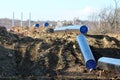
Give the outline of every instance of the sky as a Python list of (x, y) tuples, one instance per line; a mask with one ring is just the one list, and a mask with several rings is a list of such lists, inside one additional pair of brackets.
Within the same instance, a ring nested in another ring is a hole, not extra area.
[(34, 20), (41, 20), (39, 21), (44, 20), (42, 21), (51, 20), (57, 21), (60, 20), (74, 20), (72, 19), (76, 17), (82, 20), (87, 20), (89, 15), (91, 15), (93, 13), (98, 12), (103, 8), (105, 8), (111, 5), (114, 7), (114, 0), (0, 0), (0, 18), (8, 18), (12, 19), (13, 13), (14, 12), (15, 16), (14, 14), (15, 19), (21, 19), (21, 13), (23, 13), (23, 20), (28, 20), (29, 18), (29, 13), (31, 13), (31, 19)]

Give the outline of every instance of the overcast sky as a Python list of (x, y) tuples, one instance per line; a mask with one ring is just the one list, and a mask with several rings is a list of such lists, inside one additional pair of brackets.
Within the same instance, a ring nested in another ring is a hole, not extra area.
[(29, 18), (29, 12), (31, 12), (31, 19), (34, 20), (57, 20), (55, 21), (60, 20), (71, 20), (75, 17), (76, 17), (82, 20), (88, 19), (88, 16), (93, 12), (99, 12), (100, 9), (107, 7), (111, 5), (114, 6), (114, 0), (1, 0), (0, 3), (0, 18), (12, 18), (13, 11), (15, 14), (15, 19), (21, 19), (21, 12), (23, 12), (23, 16), (24, 20), (30, 19)]

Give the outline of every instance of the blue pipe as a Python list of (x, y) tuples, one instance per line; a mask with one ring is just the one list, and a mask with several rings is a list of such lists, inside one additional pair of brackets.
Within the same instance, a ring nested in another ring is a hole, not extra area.
[(85, 25), (84, 25), (80, 27), (80, 31), (82, 34), (86, 34), (88, 31), (88, 27)]
[(56, 31), (60, 31), (71, 30), (80, 30), (80, 26), (78, 25), (73, 25), (75, 26), (71, 25), (73, 26), (68, 26), (58, 27), (54, 29), (55, 33)]
[(47, 23), (46, 21), (44, 24), (44, 27), (48, 27), (49, 25), (48, 21)]
[(95, 69), (96, 67), (96, 62), (94, 58), (90, 48), (87, 42), (86, 38), (83, 34), (79, 34), (77, 37), (77, 40), (80, 48), (85, 61), (86, 68), (89, 69)]
[(100, 69), (109, 70), (120, 71), (120, 59), (110, 58), (106, 57), (102, 57), (98, 59), (98, 66)]

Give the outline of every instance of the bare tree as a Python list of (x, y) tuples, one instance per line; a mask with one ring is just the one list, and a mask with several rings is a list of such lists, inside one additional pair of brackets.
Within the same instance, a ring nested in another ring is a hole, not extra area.
[(114, 22), (115, 26), (115, 33), (118, 25), (117, 24), (118, 13), (117, 9), (118, 11), (118, 0), (114, 0), (115, 4), (115, 8), (114, 17), (115, 24)]
[(93, 13), (89, 16), (89, 22), (92, 24), (89, 24), (89, 25), (91, 29), (91, 31), (97, 31), (99, 28), (98, 24), (99, 26), (99, 24), (98, 20), (99, 22), (98, 15), (99, 14)]
[(92, 21), (95, 27), (97, 27), (97, 29), (101, 32), (112, 32), (116, 33), (119, 29), (120, 31), (120, 10), (119, 5), (118, 7), (119, 1), (118, 0), (114, 0), (115, 5), (115, 9), (113, 6), (111, 6), (107, 8), (102, 9), (98, 15), (93, 14), (91, 18)]

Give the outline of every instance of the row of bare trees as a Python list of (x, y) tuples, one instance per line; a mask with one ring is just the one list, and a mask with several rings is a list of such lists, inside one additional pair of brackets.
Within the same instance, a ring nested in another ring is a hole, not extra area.
[(115, 6), (113, 6), (115, 7), (111, 6), (107, 8), (102, 9), (99, 13), (92, 14), (90, 17), (90, 18), (92, 25), (93, 26), (95, 31), (103, 33), (118, 33), (119, 32), (120, 34), (120, 11), (119, 2), (118, 1), (120, 0), (114, 0)]

